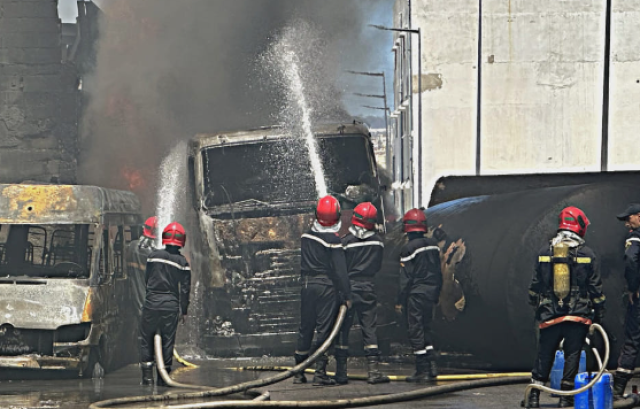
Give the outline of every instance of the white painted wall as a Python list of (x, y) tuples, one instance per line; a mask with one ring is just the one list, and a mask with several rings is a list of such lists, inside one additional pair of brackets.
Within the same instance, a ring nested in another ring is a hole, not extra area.
[[(482, 102), (481, 106), (482, 160), (481, 174), (536, 173), (563, 171), (596, 171), (600, 169), (600, 158), (606, 0), (482, 0)], [(423, 197), (421, 203), (426, 204), (435, 181), (443, 175), (466, 175), (475, 173), (477, 93), (478, 0), (411, 0), (413, 28), (421, 27), (423, 46), (422, 56), (423, 82), (429, 84), (437, 75), (442, 80), (442, 87), (423, 87)], [(639, 142), (640, 118), (640, 0), (613, 0), (611, 54), (609, 144), (609, 170), (640, 169), (634, 147)], [(417, 47), (414, 47), (414, 87), (417, 92)], [(417, 98), (414, 99), (414, 136), (417, 137)], [(408, 4), (408, 0), (396, 0), (396, 13)]]

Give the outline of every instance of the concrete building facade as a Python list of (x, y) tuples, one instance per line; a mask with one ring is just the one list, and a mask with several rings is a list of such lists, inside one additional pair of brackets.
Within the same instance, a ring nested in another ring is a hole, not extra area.
[(76, 179), (76, 168), (78, 128), (79, 86), (78, 73), (72, 57), (78, 47), (75, 39), (80, 39), (73, 32), (66, 36), (70, 41), (68, 45), (63, 38), (63, 27), (58, 16), (56, 0), (0, 0), (0, 183), (15, 183), (27, 181), (62, 183), (74, 183)]
[[(394, 98), (396, 108), (408, 99), (411, 113), (395, 110), (394, 114), (411, 125), (396, 125), (394, 142), (411, 136), (402, 152), (411, 152), (408, 157), (400, 154), (395, 144), (394, 158), (402, 163), (397, 169), (407, 168), (414, 184), (422, 182), (422, 197), (413, 188), (410, 196), (404, 189), (402, 197), (412, 196), (412, 206), (427, 205), (432, 188), (439, 177), (447, 175), (530, 173), (638, 169), (640, 165), (632, 148), (638, 127), (640, 102), (640, 77), (637, 70), (640, 59), (640, 2), (632, 0), (451, 0), (446, 2), (430, 0), (397, 0), (394, 9), (395, 27), (421, 29), (422, 53), (418, 56), (417, 36), (397, 32), (394, 46), (396, 58)], [(419, 107), (418, 98), (422, 98), (422, 152), (417, 151)], [(422, 65), (422, 89), (418, 90), (418, 57)], [(396, 204), (407, 210), (406, 200), (396, 200)], [(421, 166), (413, 165), (420, 159)]]

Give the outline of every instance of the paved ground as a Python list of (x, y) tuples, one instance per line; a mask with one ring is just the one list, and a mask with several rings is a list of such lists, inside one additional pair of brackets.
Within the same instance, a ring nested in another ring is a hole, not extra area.
[[(23, 380), (8, 380), (24, 377), (24, 373), (14, 374), (3, 372), (0, 384), (0, 408), (21, 409), (26, 408), (59, 409), (75, 409), (88, 407), (89, 403), (114, 397), (139, 395), (153, 393), (174, 393), (179, 391), (173, 389), (161, 388), (150, 389), (139, 386), (139, 369), (133, 364), (107, 375), (103, 380), (81, 380), (71, 377), (63, 379), (59, 373), (45, 374), (36, 374), (41, 379)], [(453, 408), (469, 409), (502, 408), (518, 408), (524, 389), (524, 385), (512, 385), (470, 390), (429, 398), (424, 400), (385, 405), (385, 408), (422, 408), (426, 406), (440, 409)], [(404, 382), (396, 382), (373, 386), (363, 381), (351, 381), (348, 385), (331, 387), (316, 387), (309, 385), (293, 385), (291, 379), (260, 389), (270, 391), (272, 400), (308, 400), (353, 398), (410, 391), (419, 388)], [(231, 367), (255, 365), (276, 365), (291, 364), (288, 359), (230, 360), (211, 360), (197, 363), (202, 366), (196, 369), (178, 368), (173, 374), (175, 379), (180, 382), (218, 386), (225, 386), (270, 375), (274, 372), (234, 371), (225, 368)], [(383, 364), (381, 368), (390, 375), (407, 375), (411, 373), (411, 366), (404, 364)], [(350, 372), (364, 374), (364, 365), (359, 361), (350, 363)], [(542, 400), (543, 407), (554, 408), (558, 399), (543, 395)], [(640, 379), (633, 379), (631, 385), (640, 385)]]

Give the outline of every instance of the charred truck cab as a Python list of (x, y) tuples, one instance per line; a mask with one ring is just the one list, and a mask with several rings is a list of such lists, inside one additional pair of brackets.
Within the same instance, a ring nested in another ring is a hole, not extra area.
[[(201, 347), (209, 353), (220, 356), (233, 355), (291, 354), (294, 349), (300, 314), (300, 236), (311, 226), (318, 197), (307, 151), (302, 136), (294, 136), (278, 126), (231, 133), (196, 135), (191, 141), (189, 151), (189, 169), (193, 203), (197, 216), (193, 219), (192, 268), (203, 282), (203, 315), (205, 321), (201, 323)], [(379, 226), (384, 227), (384, 212), (376, 162), (368, 128), (360, 123), (320, 125), (314, 131), (329, 193), (339, 198), (342, 208), (343, 234), (348, 228), (352, 210), (361, 201), (372, 201), (379, 210)], [(354, 347), (362, 339), (354, 334)]]
[(77, 371), (81, 376), (92, 376), (94, 369), (103, 368), (109, 370), (128, 363), (137, 361), (136, 332), (130, 329), (137, 324), (138, 316), (133, 305), (131, 282), (127, 274), (123, 251), (126, 244), (137, 236), (138, 227), (141, 223), (141, 210), (137, 197), (132, 193), (89, 186), (50, 185), (0, 185), (0, 368), (67, 370)]

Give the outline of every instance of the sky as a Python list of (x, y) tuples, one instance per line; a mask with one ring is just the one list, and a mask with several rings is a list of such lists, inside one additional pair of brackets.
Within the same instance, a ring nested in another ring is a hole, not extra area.
[[(352, 94), (354, 93), (375, 94), (382, 94), (382, 82), (380, 77), (370, 77), (346, 74), (338, 80), (338, 86), (344, 90), (344, 102), (352, 115), (360, 117), (381, 116), (383, 111), (362, 107), (365, 105), (382, 107), (382, 100), (373, 98), (361, 97)], [(385, 72), (386, 78), (387, 103), (389, 107), (393, 107), (393, 55), (391, 51), (392, 43), (392, 36), (386, 32), (377, 32), (375, 28), (363, 27), (365, 31), (372, 30), (371, 35), (380, 40), (378, 49), (380, 54), (378, 58), (373, 58), (367, 63), (371, 66), (348, 66), (343, 68), (356, 71)], [(370, 24), (374, 24), (392, 26), (392, 16), (393, 0), (374, 3), (374, 9), (370, 11)], [(77, 15), (76, 0), (58, 0), (58, 8), (62, 23), (75, 23)], [(358, 47), (358, 44), (345, 39), (345, 47)], [(106, 4), (111, 0), (93, 0), (100, 7)], [(345, 0), (344, 1), (366, 3), (370, 0)], [(214, 1), (234, 1), (232, 0), (210, 0)], [(323, 0), (314, 0), (320, 2)]]

